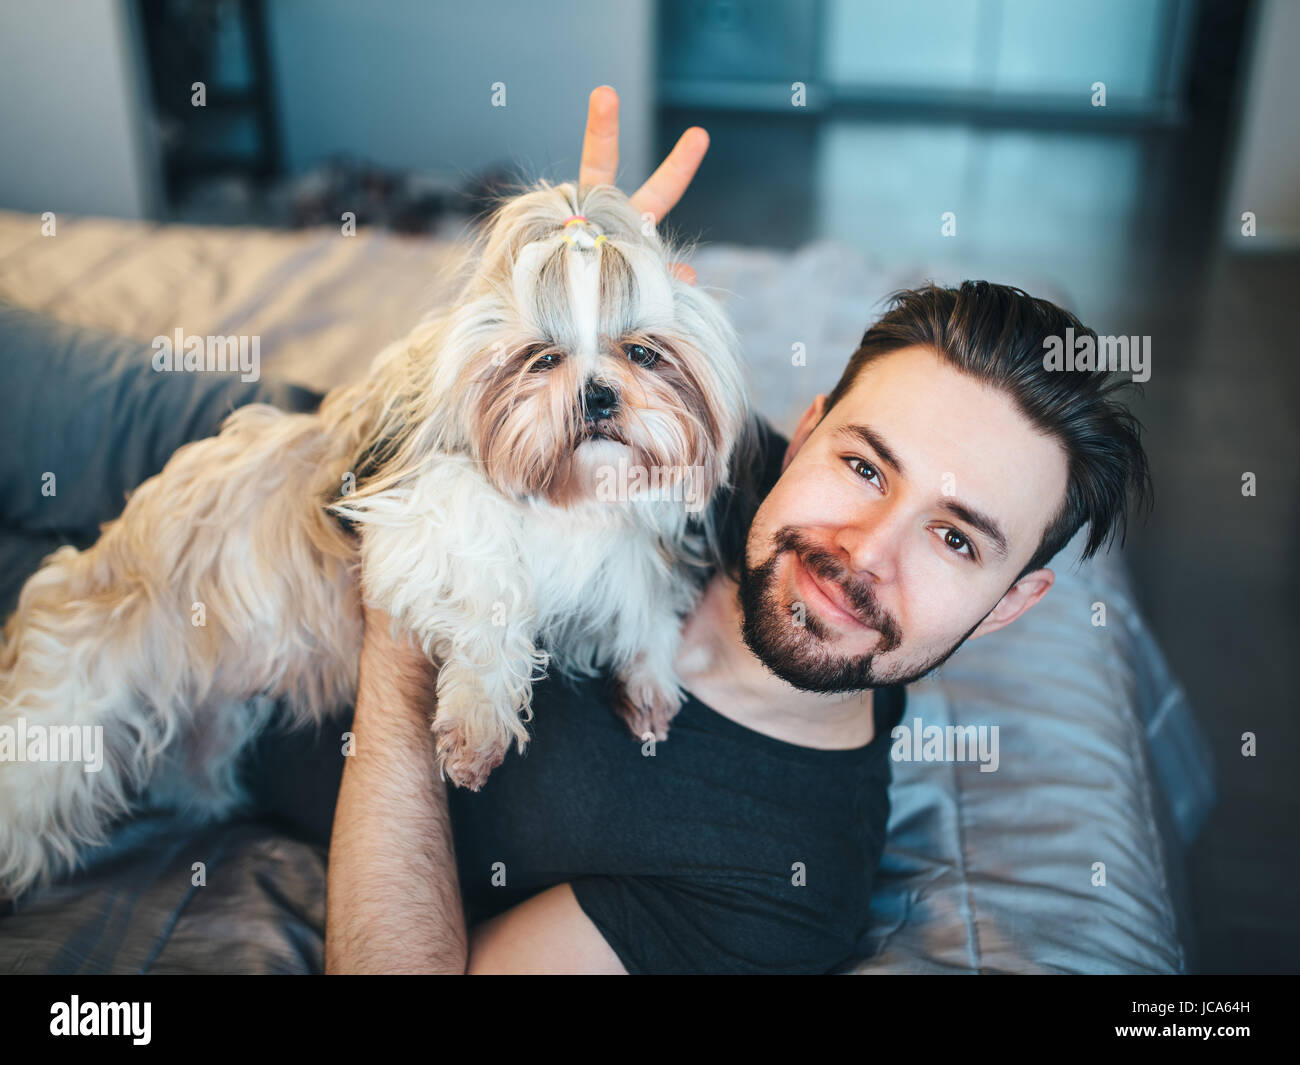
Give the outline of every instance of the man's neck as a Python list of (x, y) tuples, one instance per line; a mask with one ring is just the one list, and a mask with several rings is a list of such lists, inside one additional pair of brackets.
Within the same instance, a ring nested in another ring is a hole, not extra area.
[(684, 687), (708, 707), (750, 729), (796, 745), (822, 749), (849, 749), (864, 746), (874, 738), (872, 692), (822, 694), (799, 690), (767, 669), (744, 642), (737, 582), (717, 574), (710, 581), (695, 611), (686, 621), (676, 665)]

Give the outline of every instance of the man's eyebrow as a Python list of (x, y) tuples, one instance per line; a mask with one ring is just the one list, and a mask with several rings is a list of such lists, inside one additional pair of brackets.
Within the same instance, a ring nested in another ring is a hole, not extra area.
[(864, 442), (875, 451), (882, 461), (900, 476), (906, 476), (903, 464), (875, 430), (865, 425), (859, 424), (845, 424), (838, 427), (836, 432), (857, 442)]
[[(1008, 556), (1007, 539), (998, 523), (992, 518), (975, 508), (946, 496), (940, 506), (966, 524), (982, 534), (991, 544), (996, 554), (1004, 561)], [(901, 477), (905, 476), (905, 468), (897, 456), (874, 429), (863, 424), (849, 423), (839, 426), (836, 430), (837, 434), (847, 437), (856, 442), (863, 442), (873, 449), (883, 463), (890, 467)]]
[(982, 533), (991, 543), (996, 552), (1003, 561), (1007, 558), (1007, 541), (1005, 536), (997, 522), (983, 513), (951, 498), (945, 498), (940, 507), (952, 514), (960, 520)]

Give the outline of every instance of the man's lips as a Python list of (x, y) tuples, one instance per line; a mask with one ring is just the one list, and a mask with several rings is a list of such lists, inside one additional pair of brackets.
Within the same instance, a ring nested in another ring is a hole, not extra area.
[(797, 552), (791, 551), (795, 569), (795, 582), (804, 598), (814, 603), (820, 613), (843, 625), (875, 631), (872, 627), (863, 622), (840, 589), (832, 583), (824, 581), (803, 563)]

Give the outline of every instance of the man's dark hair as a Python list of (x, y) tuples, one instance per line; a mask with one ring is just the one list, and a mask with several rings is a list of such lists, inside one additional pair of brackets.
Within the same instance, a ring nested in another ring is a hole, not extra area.
[(1097, 335), (1067, 311), (1016, 288), (982, 281), (966, 281), (958, 288), (928, 286), (892, 294), (887, 312), (867, 330), (827, 402), (827, 412), (846, 395), (865, 366), (876, 358), (906, 347), (925, 346), (960, 371), (1005, 391), (1031, 424), (1059, 441), (1068, 456), (1068, 481), (1063, 506), (1047, 526), (1038, 548), (1020, 576), (1046, 565), (1086, 522), (1089, 531), (1082, 558), (1090, 558), (1118, 533), (1122, 543), (1131, 495), (1140, 508), (1150, 504), (1151, 484), (1146, 456), (1140, 440), (1141, 425), (1115, 395), (1130, 382), (1096, 370), (1051, 371), (1044, 367), (1045, 341), (1055, 336), (1064, 345), (1069, 328), (1076, 338)]

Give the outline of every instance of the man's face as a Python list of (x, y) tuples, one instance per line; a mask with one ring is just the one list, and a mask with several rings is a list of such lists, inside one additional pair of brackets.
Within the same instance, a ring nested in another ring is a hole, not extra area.
[(741, 585), (745, 641), (768, 668), (794, 686), (810, 691), (851, 691), (914, 680), (942, 663), (967, 638), (1004, 626), (1035, 602), (1052, 585), (1052, 572), (1040, 569), (1016, 581), (1063, 502), (1067, 479), (1067, 457), (1058, 443), (1033, 427), (1006, 394), (952, 368), (926, 347), (911, 347), (881, 357), (865, 366), (852, 388), (824, 418), (824, 396), (811, 406), (793, 437), (782, 476), (758, 510), (748, 535)]

